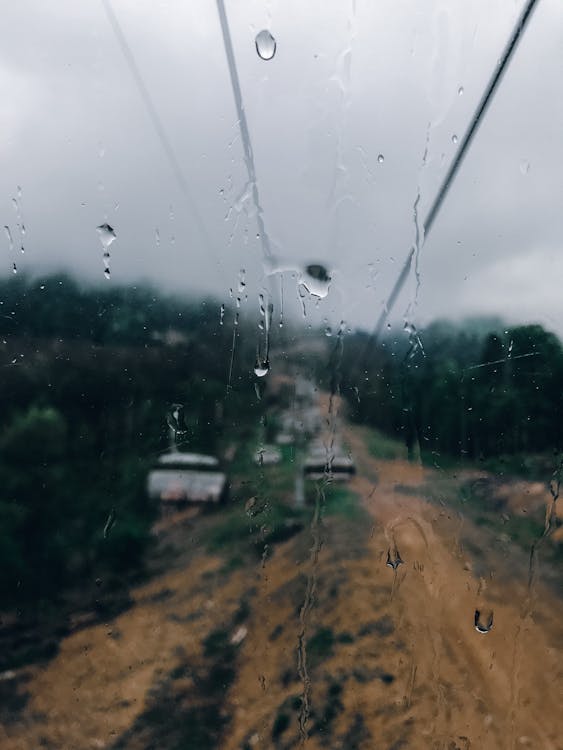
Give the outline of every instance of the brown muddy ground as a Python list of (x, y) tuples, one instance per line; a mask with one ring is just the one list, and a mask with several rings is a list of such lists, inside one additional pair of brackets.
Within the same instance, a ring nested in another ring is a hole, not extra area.
[[(328, 748), (478, 750), (525, 748), (556, 750), (563, 749), (563, 714), (559, 714), (563, 684), (563, 603), (539, 575), (531, 591), (528, 587), (526, 551), (504, 546), (444, 503), (427, 501), (426, 489), (439, 479), (438, 473), (405, 462), (376, 460), (368, 453), (361, 429), (344, 427), (344, 436), (358, 463), (358, 474), (349, 487), (359, 497), (357, 513), (327, 515), (315, 529), (305, 528), (286, 540), (271, 544), (269, 557), (210, 554), (201, 541), (222, 515), (195, 517), (191, 514), (159, 530), (163, 546), (170, 550), (165, 569), (131, 593), (135, 604), (110, 622), (82, 628), (63, 640), (58, 653), (46, 664), (27, 667), (2, 679), (13, 687), (13, 712), (3, 712), (0, 745), (5, 750), (114, 748), (177, 750), (195, 748)], [(485, 635), (474, 629), (474, 611), (494, 611), (494, 627)], [(386, 565), (388, 549), (404, 562), (395, 570)]]

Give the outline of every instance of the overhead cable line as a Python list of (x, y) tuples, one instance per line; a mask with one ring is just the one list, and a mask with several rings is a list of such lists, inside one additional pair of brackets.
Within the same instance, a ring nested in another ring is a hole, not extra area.
[(169, 163), (175, 178), (186, 200), (190, 212), (205, 246), (217, 256), (209, 237), (203, 221), (194, 200), (176, 154), (150, 94), (146, 86), (134, 56), (119, 22), (112, 7), (110, 0), (101, 0), (105, 12), (118, 44), (135, 83), (139, 94), (155, 132)]
[(244, 155), (244, 159), (252, 192), (252, 196), (257, 216), (256, 216), (264, 260), (271, 261), (272, 257), (271, 245), (265, 226), (262, 208), (260, 203), (252, 145), (245, 111), (234, 52), (224, 0), (217, 0), (217, 7), (222, 33), (225, 53), (229, 70), (231, 85), (236, 108)]
[[(428, 237), (444, 201), (486, 112), (520, 41), (538, 0), (528, 0), (521, 12), (477, 106), (473, 116), (461, 140), (460, 145), (423, 223), (423, 244)], [(371, 344), (377, 339), (408, 277), (417, 246), (413, 246), (410, 250), (398, 275), (394, 285), (380, 315), (371, 338)]]

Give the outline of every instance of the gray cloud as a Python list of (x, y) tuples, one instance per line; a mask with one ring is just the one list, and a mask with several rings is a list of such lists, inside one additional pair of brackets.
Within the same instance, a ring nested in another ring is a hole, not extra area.
[[(207, 243), (198, 231), (190, 205), (174, 177), (101, 4), (27, 0), (4, 9), (0, 49), (0, 122), (2, 127), (0, 193), (1, 220), (16, 230), (11, 200), (20, 184), (23, 190), (21, 205), (27, 228), (25, 255), (17, 258), (19, 268), (35, 274), (60, 266), (91, 280), (103, 280), (102, 250), (94, 228), (105, 220), (117, 229), (111, 260), (113, 281), (146, 279), (180, 293), (212, 292), (225, 302), (241, 268), (246, 268), (251, 310), (265, 281), (253, 207), (245, 197), (246, 176), (215, 4), (116, 0), (112, 4), (176, 155), (206, 230)], [(520, 3), (481, 0), (470, 4), (366, 2), (346, 3), (248, 2), (226, 2), (253, 146), (264, 217), (282, 268), (296, 268), (317, 259), (335, 271), (329, 297), (307, 308), (311, 320), (344, 318), (352, 325), (372, 326), (414, 237), (413, 204), (420, 190), (420, 212), (423, 216), (456, 149), (451, 136), (461, 135), (520, 8)], [(563, 102), (558, 89), (563, 76), (563, 9), (558, 0), (543, 0), (420, 257), (422, 280), (416, 315), (422, 319), (495, 311), (516, 320), (540, 319), (562, 332), (563, 302), (557, 292), (563, 224)], [(276, 57), (267, 64), (256, 56), (253, 37), (260, 28), (270, 27), (279, 42)], [(285, 271), (286, 306), (297, 311), (296, 273)], [(399, 319), (414, 297), (415, 281), (411, 278), (396, 309)], [(9, 273), (12, 261), (6, 247), (0, 267)]]

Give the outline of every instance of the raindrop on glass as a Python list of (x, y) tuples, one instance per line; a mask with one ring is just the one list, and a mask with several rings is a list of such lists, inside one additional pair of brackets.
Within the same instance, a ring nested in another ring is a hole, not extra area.
[(96, 228), (102, 245), (104, 249), (103, 257), (104, 267), (104, 275), (107, 280), (111, 277), (109, 263), (110, 258), (109, 247), (116, 238), (116, 235), (114, 230), (109, 224), (105, 223)]
[(382, 164), (384, 161), (384, 155), (380, 153), (377, 158), (378, 162), (378, 163)]
[(245, 270), (246, 269), (242, 268), (239, 273), (238, 292), (241, 293), (245, 290), (246, 285), (245, 276)]
[(262, 360), (257, 359), (254, 369), (254, 372), (257, 377), (264, 377), (269, 371), (270, 366), (268, 360)]
[(166, 416), (167, 424), (176, 436), (179, 433), (184, 433), (186, 430), (184, 414), (184, 406), (181, 404), (172, 404)]
[(520, 171), (522, 175), (526, 175), (529, 173), (530, 169), (530, 163), (526, 160), (522, 160), (520, 163)]
[(458, 89), (458, 96), (462, 96), (464, 93), (464, 89), (461, 85)]
[(476, 631), (482, 634), (486, 634), (492, 629), (493, 625), (494, 615), (492, 610), (484, 611), (476, 609), (474, 616), (474, 626)]
[(396, 571), (399, 566), (405, 562), (401, 558), (398, 550), (396, 547), (392, 549), (390, 548), (388, 549), (386, 565)]
[(13, 240), (10, 228), (7, 225), (3, 227), (9, 243), (9, 250), (12, 251), (13, 249)]
[(17, 267), (15, 262), (14, 261), (12, 270), (14, 274), (17, 274)]
[(114, 230), (109, 224), (105, 223), (96, 228), (102, 245), (105, 250), (116, 240), (116, 235)]
[(221, 304), (220, 309), (220, 325), (223, 325), (224, 321), (225, 309), (225, 305), (223, 304)]
[(276, 50), (276, 40), (268, 30), (264, 29), (258, 33), (255, 39), (256, 50), (260, 58), (264, 60), (270, 60), (274, 57)]
[(115, 508), (112, 508), (109, 514), (104, 527), (103, 534), (104, 539), (107, 539), (115, 523), (116, 517), (116, 513)]
[(454, 145), (458, 143), (458, 138), (456, 134), (453, 134), (451, 140)]
[(328, 294), (330, 286), (331, 277), (325, 266), (320, 264), (308, 264), (300, 279), (300, 282), (310, 294), (320, 298), (325, 298)]

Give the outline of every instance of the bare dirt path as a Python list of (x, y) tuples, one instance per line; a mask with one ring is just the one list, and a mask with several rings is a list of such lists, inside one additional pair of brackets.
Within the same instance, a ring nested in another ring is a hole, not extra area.
[[(414, 683), (420, 687), (419, 725), (436, 744), (442, 738), (456, 740), (463, 747), (496, 748), (532, 747), (557, 750), (563, 747), (563, 717), (558, 713), (563, 687), (561, 628), (563, 604), (539, 583), (531, 600), (527, 600), (527, 578), (511, 578), (505, 570), (501, 587), (492, 576), (478, 580), (473, 576), (470, 555), (460, 547), (460, 520), (446, 508), (431, 505), (416, 494), (403, 494), (400, 489), (410, 484), (414, 489), (424, 479), (431, 482), (433, 473), (401, 461), (379, 461), (370, 456), (358, 431), (347, 427), (344, 434), (361, 468), (354, 485), (375, 522), (374, 544), (396, 545), (404, 562), (398, 569), (394, 595), (396, 610), (401, 612), (403, 627), (410, 635), (411, 656), (416, 674)], [(479, 634), (474, 627), (475, 608), (494, 611), (494, 626), (488, 634)], [(362, 477), (375, 472), (379, 478), (375, 488)], [(503, 559), (498, 559), (495, 567), (502, 569)]]

